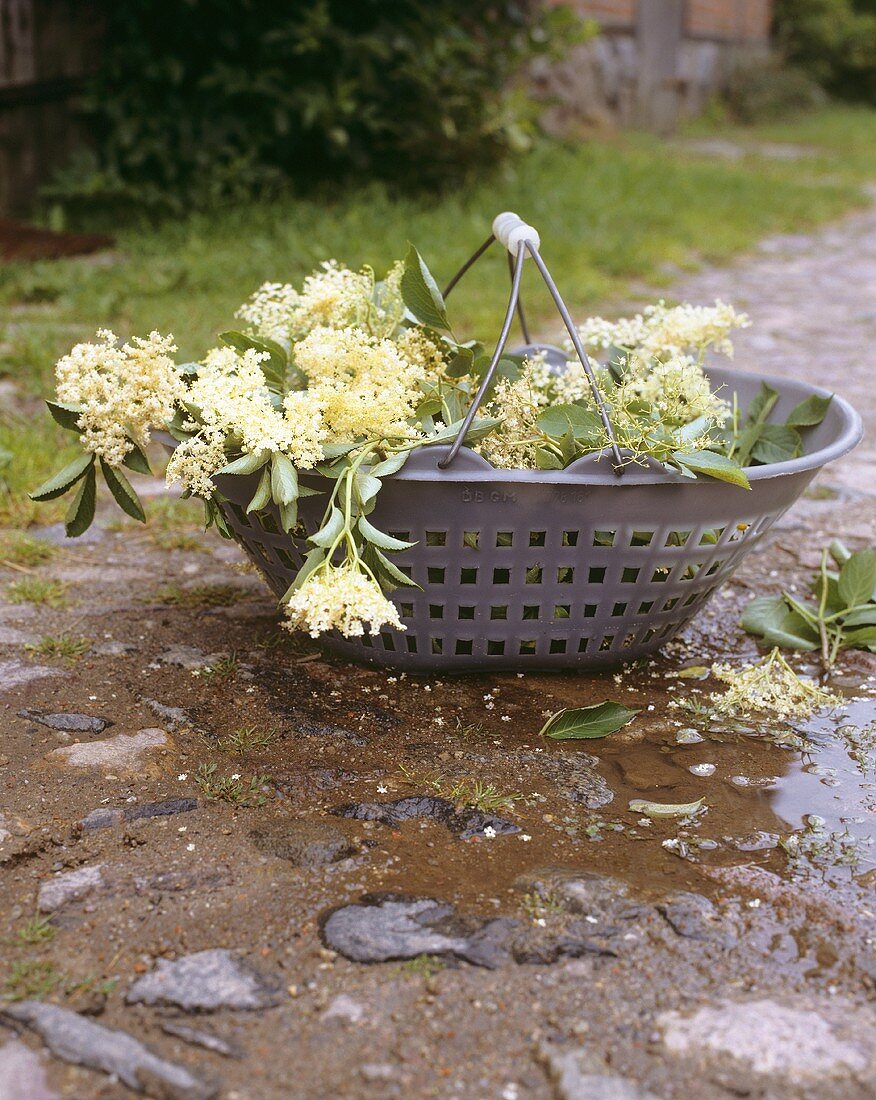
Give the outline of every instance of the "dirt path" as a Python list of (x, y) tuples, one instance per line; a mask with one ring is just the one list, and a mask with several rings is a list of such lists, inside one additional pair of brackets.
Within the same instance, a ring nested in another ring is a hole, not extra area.
[[(793, 728), (697, 719), (669, 705), (695, 685), (678, 668), (756, 652), (734, 624), (750, 595), (804, 580), (826, 539), (839, 534), (854, 548), (874, 540), (874, 450), (869, 438), (851, 458), (828, 470), (671, 652), (645, 669), (605, 676), (496, 675), (443, 680), (400, 678), (326, 659), (312, 646), (280, 635), (273, 604), (233, 547), (198, 533), (190, 512), (165, 505), (151, 534), (106, 517), (88, 538), (71, 547), (52, 529), (42, 532), (51, 560), (0, 568), (0, 815), (0, 1100), (148, 1096), (237, 1100), (421, 1097), (491, 1100), (710, 1097), (872, 1098), (876, 1052), (873, 848), (876, 660), (856, 654), (833, 678), (854, 699), (845, 713)], [(756, 325), (738, 342), (738, 363), (834, 385), (873, 422), (876, 385), (876, 212), (869, 211), (812, 237), (772, 241), (730, 270), (699, 272), (672, 293), (698, 302), (719, 296), (749, 310)], [(587, 749), (538, 742), (544, 712), (608, 697), (644, 708), (632, 727)], [(626, 810), (631, 797), (684, 803), (703, 795), (710, 809), (693, 823), (650, 822)], [(57, 604), (13, 601), (32, 580), (58, 581)]]

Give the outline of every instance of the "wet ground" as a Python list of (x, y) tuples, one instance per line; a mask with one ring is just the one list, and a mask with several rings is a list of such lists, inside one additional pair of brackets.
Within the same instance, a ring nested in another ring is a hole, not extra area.
[[(0, 610), (0, 992), (0, 1097), (224, 1097), (235, 1100), (330, 1096), (499, 1098), (700, 1097), (869, 1097), (874, 1091), (876, 936), (876, 657), (847, 653), (828, 682), (848, 703), (807, 723), (709, 719), (696, 704), (719, 686), (700, 671), (715, 660), (754, 658), (757, 649), (735, 624), (751, 596), (805, 583), (828, 539), (838, 535), (854, 550), (874, 541), (873, 450), (867, 440), (855, 455), (826, 471), (684, 635), (651, 664), (614, 674), (405, 677), (344, 664), (281, 632), (271, 599), (234, 547), (199, 532), (188, 506), (153, 499), (159, 522), (144, 533), (106, 513), (88, 538), (70, 545), (53, 528), (38, 532), (50, 555), (43, 563), (4, 558)], [(752, 312), (756, 326), (739, 341), (738, 362), (822, 381), (828, 377), (872, 419), (876, 215), (868, 212), (814, 238), (776, 241), (730, 271), (701, 273), (674, 293), (697, 301), (719, 295)], [(609, 698), (642, 710), (632, 724), (602, 741), (553, 743), (537, 737), (547, 713)], [(650, 819), (627, 808), (641, 798), (667, 803), (706, 802), (693, 818)]]

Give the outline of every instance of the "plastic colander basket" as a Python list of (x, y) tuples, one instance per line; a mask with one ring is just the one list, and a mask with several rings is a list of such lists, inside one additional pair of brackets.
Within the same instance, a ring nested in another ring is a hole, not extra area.
[[(706, 478), (686, 479), (659, 466), (618, 465), (621, 454), (612, 448), (577, 460), (562, 471), (498, 470), (462, 444), (467, 423), (452, 446), (427, 446), (413, 453), (401, 471), (385, 479), (372, 520), (378, 527), (416, 545), (393, 555), (394, 564), (420, 586), (392, 592), (405, 631), (389, 630), (351, 640), (334, 633), (323, 638), (326, 648), (350, 658), (396, 669), (421, 670), (596, 668), (628, 662), (659, 650), (696, 614), (804, 490), (821, 466), (852, 449), (862, 436), (860, 417), (847, 402), (835, 396), (821, 424), (805, 432), (805, 454), (795, 460), (747, 469), (751, 490)], [(290, 586), (308, 548), (303, 540), (283, 533), (275, 506), (247, 516), (245, 509), (255, 491), (258, 475), (218, 477), (224, 516), (245, 551), (279, 597)], [(501, 355), (517, 308), (524, 257), (532, 257), (548, 285), (586, 370), (590, 367), (567, 312), (540, 256), (538, 234), (513, 215), (500, 215), (493, 233), (461, 273), (497, 238), (514, 254), (511, 299), (493, 360), (468, 416), (471, 421)], [(776, 411), (779, 420), (804, 398), (828, 392), (801, 382), (727, 369), (712, 369), (709, 380), (747, 407), (764, 380), (780, 393)], [(321, 524), (324, 496), (301, 500), (301, 518), (311, 532)], [(324, 478), (303, 476), (309, 486), (325, 489)]]

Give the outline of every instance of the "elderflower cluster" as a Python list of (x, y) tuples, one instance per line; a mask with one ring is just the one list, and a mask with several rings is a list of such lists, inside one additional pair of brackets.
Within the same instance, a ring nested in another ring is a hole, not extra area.
[(734, 329), (749, 327), (751, 322), (747, 315), (718, 300), (713, 306), (696, 306), (688, 303), (669, 308), (663, 301), (645, 308), (641, 314), (611, 322), (599, 316), (588, 318), (577, 330), (585, 347), (595, 350), (606, 350), (612, 347), (638, 351), (644, 359), (693, 354), (700, 358), (708, 347), (731, 358), (734, 350), (728, 334)]
[(539, 413), (548, 403), (543, 384), (543, 364), (527, 360), (518, 380), (501, 379), (497, 384), (488, 411), (489, 415), (500, 418), (502, 422), (479, 446), (480, 453), (496, 467), (505, 469), (536, 468), (536, 448), (541, 439), (535, 424)]
[(383, 282), (375, 284), (374, 273), (368, 268), (355, 272), (331, 259), (323, 263), (320, 269), (305, 278), (301, 291), (288, 284), (264, 283), (237, 312), (237, 316), (249, 323), (257, 334), (280, 343), (288, 352), (295, 342), (319, 327), (341, 328), (364, 327), (373, 335), (388, 336), (396, 329), (404, 314), (400, 288), (403, 264), (394, 265)]
[(406, 629), (399, 618), (397, 609), (385, 596), (376, 582), (351, 563), (346, 563), (341, 566), (315, 572), (292, 594), (286, 606), (288, 620), (284, 625), (290, 630), (307, 630), (313, 638), (334, 629), (347, 637), (362, 637), (367, 622), (370, 633), (377, 633), (384, 625), (400, 630)]
[(155, 330), (145, 338), (135, 337), (120, 347), (117, 336), (107, 330), (98, 330), (96, 343), (80, 343), (58, 361), (56, 369), (58, 399), (63, 403), (79, 407), (81, 411), (78, 421), (83, 448), (101, 457), (109, 466), (120, 466), (135, 444), (142, 446), (148, 442), (151, 429), (164, 423), (173, 416), (175, 403), (184, 396), (185, 387), (171, 357), (176, 350), (172, 337), (163, 337)]
[(406, 422), (411, 418), (420, 395), (417, 384), (423, 374), (422, 368), (409, 360), (392, 340), (373, 336), (361, 328), (337, 329), (319, 326), (295, 346), (295, 364), (308, 378), (309, 392), (317, 396), (322, 405), (324, 422), (332, 438), (351, 439), (363, 436), (394, 437), (411, 435), (412, 430)]
[(649, 363), (638, 355), (631, 359), (630, 368), (624, 377), (621, 389), (649, 403), (658, 413), (661, 423), (670, 427), (680, 427), (702, 417), (717, 426), (723, 425), (730, 413), (729, 404), (712, 391), (709, 379), (698, 362), (689, 356), (675, 355), (665, 361)]
[(710, 694), (710, 702), (716, 713), (731, 717), (748, 714), (753, 711), (768, 711), (782, 719), (793, 718), (809, 718), (816, 709), (840, 705), (843, 701), (840, 697), (819, 687), (810, 680), (799, 677), (776, 648), (764, 659), (754, 664), (747, 664), (738, 668), (725, 664), (713, 664), (712, 671), (717, 678), (730, 685), (724, 692)]
[(209, 351), (188, 391), (187, 402), (198, 409), (198, 419), (186, 422), (185, 428), (198, 433), (177, 447), (167, 467), (167, 482), (180, 481), (196, 495), (209, 496), (212, 492), (211, 477), (226, 464), (225, 443), (230, 436), (244, 453), (281, 452), (287, 455), (299, 469), (310, 469), (322, 459), (322, 442), (327, 438), (322, 405), (317, 395), (306, 391), (292, 392), (287, 395), (282, 408), (277, 408), (266, 385), (261, 365), (268, 355), (250, 348), (241, 353), (229, 346)]

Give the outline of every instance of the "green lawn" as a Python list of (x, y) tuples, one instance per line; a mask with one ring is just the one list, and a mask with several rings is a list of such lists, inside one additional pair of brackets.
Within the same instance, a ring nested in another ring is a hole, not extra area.
[[(643, 282), (666, 286), (671, 270), (729, 258), (769, 233), (796, 232), (828, 220), (865, 201), (861, 184), (876, 178), (876, 111), (832, 108), (786, 123), (744, 129), (699, 122), (688, 130), (691, 136), (723, 136), (744, 142), (793, 141), (816, 147), (820, 155), (799, 161), (768, 160), (753, 153), (737, 161), (712, 159), (637, 133), (595, 140), (573, 148), (547, 143), (489, 178), (441, 198), (392, 199), (382, 187), (367, 185), (341, 198), (317, 201), (290, 197), (193, 216), (152, 229), (115, 228), (118, 247), (111, 261), (106, 257), (6, 267), (0, 271), (0, 293), (5, 331), (0, 349), (0, 375), (12, 376), (27, 395), (48, 392), (55, 358), (101, 325), (124, 335), (156, 329), (175, 333), (183, 356), (197, 358), (232, 320), (236, 306), (264, 280), (297, 281), (323, 258), (334, 257), (355, 266), (368, 261), (380, 272), (413, 240), (442, 282), (488, 233), (493, 214), (512, 207), (541, 231), (544, 254), (576, 314), (607, 307)], [(11, 491), (0, 503), (0, 521), (26, 523), (50, 513), (24, 502), (21, 491), (58, 465), (58, 438), (46, 416), (33, 423), (0, 411), (0, 445), (15, 456), (2, 473)], [(457, 291), (450, 305), (457, 331), (476, 333), (488, 340), (498, 330), (507, 286), (504, 259), (496, 249)], [(550, 313), (545, 292), (533, 282), (527, 300), (534, 321)]]

